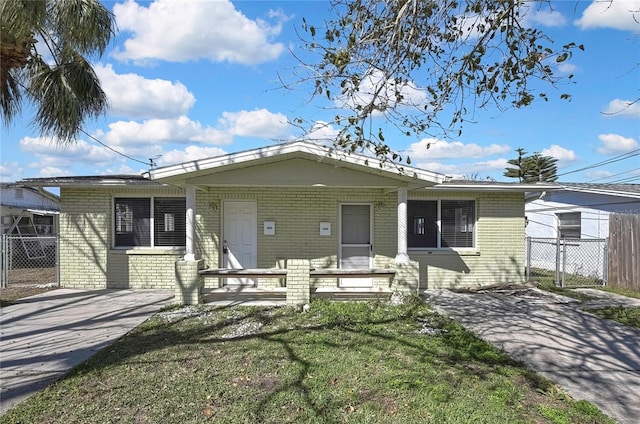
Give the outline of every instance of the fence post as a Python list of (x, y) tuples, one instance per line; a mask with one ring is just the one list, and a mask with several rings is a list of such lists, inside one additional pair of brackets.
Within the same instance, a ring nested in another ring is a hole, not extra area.
[(56, 280), (57, 286), (59, 289), (61, 285), (60, 270), (61, 269), (60, 262), (60, 236), (58, 233), (55, 237), (55, 260), (56, 276)]
[(605, 238), (604, 250), (603, 259), (604, 263), (603, 264), (603, 284), (601, 285), (605, 286), (608, 285), (609, 263), (609, 238)]
[(0, 247), (1, 252), (0, 261), (0, 287), (5, 288), (7, 287), (7, 277), (5, 269), (7, 264), (6, 253), (7, 235), (2, 233), (2, 243)]
[(526, 281), (530, 281), (531, 277), (530, 278), (531, 262), (531, 255), (532, 241), (531, 237), (526, 237), (527, 248), (526, 265)]
[(557, 287), (561, 287), (560, 276), (560, 238), (559, 233), (556, 239), (556, 249), (555, 278), (554, 285)]

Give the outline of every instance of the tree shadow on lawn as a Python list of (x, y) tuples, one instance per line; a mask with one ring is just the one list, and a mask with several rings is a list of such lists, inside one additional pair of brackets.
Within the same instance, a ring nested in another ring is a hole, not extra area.
[[(301, 313), (291, 308), (190, 307), (163, 313), (171, 322), (163, 321), (162, 314), (148, 321), (118, 342), (72, 370), (63, 380), (69, 380), (86, 375), (98, 375), (125, 364), (161, 369), (166, 366), (179, 368), (185, 360), (196, 364), (201, 360), (223, 367), (209, 370), (212, 388), (216, 378), (253, 391), (252, 416), (261, 422), (268, 421), (270, 407), (278, 403), (282, 411), (292, 417), (332, 420), (341, 418), (335, 414), (349, 414), (367, 402), (387, 413), (396, 413), (399, 407), (396, 400), (389, 396), (389, 390), (424, 390), (433, 392), (437, 402), (447, 402), (456, 388), (470, 378), (487, 381), (497, 374), (503, 375), (516, 372), (508, 368), (520, 366), (505, 354), (465, 330), (459, 325), (431, 311), (423, 304), (413, 304), (384, 310), (385, 306), (364, 304), (346, 306), (317, 301), (309, 312)], [(235, 400), (230, 388), (229, 393), (216, 392), (207, 404), (201, 408), (205, 417), (212, 417)], [(527, 370), (518, 370), (521, 379), (533, 392), (546, 393), (552, 390), (553, 383)], [(361, 387), (356, 380), (371, 378), (370, 383), (379, 382), (374, 376), (378, 372), (385, 372), (385, 385)], [(250, 356), (257, 363), (260, 376), (252, 375), (246, 368), (252, 366)], [(449, 385), (444, 394), (431, 390), (432, 384)], [(274, 375), (278, 364), (285, 369)], [(239, 365), (233, 363), (240, 358), (245, 364)], [(348, 392), (355, 387), (356, 393)]]

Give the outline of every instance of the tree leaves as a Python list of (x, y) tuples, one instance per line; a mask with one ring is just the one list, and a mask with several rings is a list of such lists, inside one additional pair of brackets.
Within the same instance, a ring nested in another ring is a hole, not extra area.
[(507, 167), (503, 175), (509, 178), (518, 178), (519, 182), (527, 183), (544, 182), (553, 182), (557, 180), (557, 159), (550, 156), (541, 155), (537, 152), (526, 157), (526, 152), (521, 147), (515, 150), (518, 154), (517, 158), (508, 160), (508, 163), (515, 167)]
[[(32, 124), (40, 129), (41, 134), (57, 138), (60, 143), (67, 143), (76, 139), (86, 118), (95, 117), (105, 112), (108, 106), (107, 99), (93, 70), (85, 56), (102, 54), (110, 41), (115, 29), (114, 16), (97, 0), (8, 0), (0, 3), (0, 14), (3, 18), (0, 34), (0, 44), (3, 55), (0, 105), (5, 124), (10, 124), (17, 114), (24, 98), (33, 102), (38, 110)], [(23, 52), (19, 60), (10, 62), (5, 59), (4, 52)], [(43, 56), (52, 56), (53, 63), (49, 64), (44, 61)], [(31, 41), (37, 37), (43, 41), (37, 43)], [(46, 54), (38, 49), (47, 49)]]
[[(526, 12), (522, 2), (514, 0), (401, 0), (390, 2), (383, 0), (332, 0), (332, 8), (337, 14), (326, 23), (323, 31), (303, 20), (303, 28), (311, 38), (304, 43), (307, 51), (319, 60), (303, 63), (316, 83), (314, 91), (345, 107), (338, 115), (340, 124), (340, 138), (357, 149), (372, 149), (373, 153), (387, 152), (385, 137), (375, 123), (382, 119), (407, 137), (446, 137), (460, 134), (465, 123), (473, 117), (476, 109), (522, 107), (530, 106), (537, 97), (548, 100), (549, 92), (538, 95), (539, 84), (554, 87), (565, 78), (554, 74), (555, 66), (570, 59), (574, 49), (584, 50), (584, 46), (571, 42), (558, 47), (540, 30), (523, 25)], [(559, 98), (568, 100), (569, 96), (563, 93)], [(540, 8), (546, 3), (538, 0)]]

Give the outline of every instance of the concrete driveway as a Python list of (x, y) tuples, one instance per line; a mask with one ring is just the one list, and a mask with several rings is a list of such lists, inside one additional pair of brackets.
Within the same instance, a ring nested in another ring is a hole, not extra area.
[[(554, 381), (575, 399), (584, 399), (591, 402), (620, 423), (629, 424), (640, 423), (640, 330), (602, 319), (580, 310), (581, 305), (574, 300), (533, 289), (524, 291), (469, 293), (464, 294), (437, 290), (427, 292), (428, 300), (436, 310), (459, 322), (466, 328), (505, 351), (513, 358), (520, 361), (528, 368)], [(640, 306), (640, 301), (623, 298), (624, 302), (611, 295), (608, 301), (601, 300), (599, 305), (624, 303), (628, 306)]]
[(83, 290), (59, 289), (20, 300), (17, 304), (0, 308), (0, 414), (63, 376), (68, 370), (84, 361), (100, 350), (114, 342), (172, 301), (174, 292), (150, 290)]

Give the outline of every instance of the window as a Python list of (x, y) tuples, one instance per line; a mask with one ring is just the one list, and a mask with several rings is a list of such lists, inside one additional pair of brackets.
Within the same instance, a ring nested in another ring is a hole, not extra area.
[(114, 207), (115, 247), (130, 247), (179, 246), (185, 246), (186, 210), (186, 202), (184, 198), (115, 198)]
[(36, 228), (36, 233), (45, 236), (49, 236), (53, 235), (53, 216), (35, 215), (33, 217), (33, 221)]
[(413, 248), (465, 248), (474, 247), (475, 205), (475, 200), (409, 200), (408, 205), (408, 247)]
[(560, 238), (581, 238), (581, 212), (572, 212), (570, 213), (561, 213), (557, 214), (558, 222), (558, 232)]
[(156, 198), (154, 204), (154, 238), (156, 246), (184, 246), (186, 243), (186, 202), (184, 198)]

